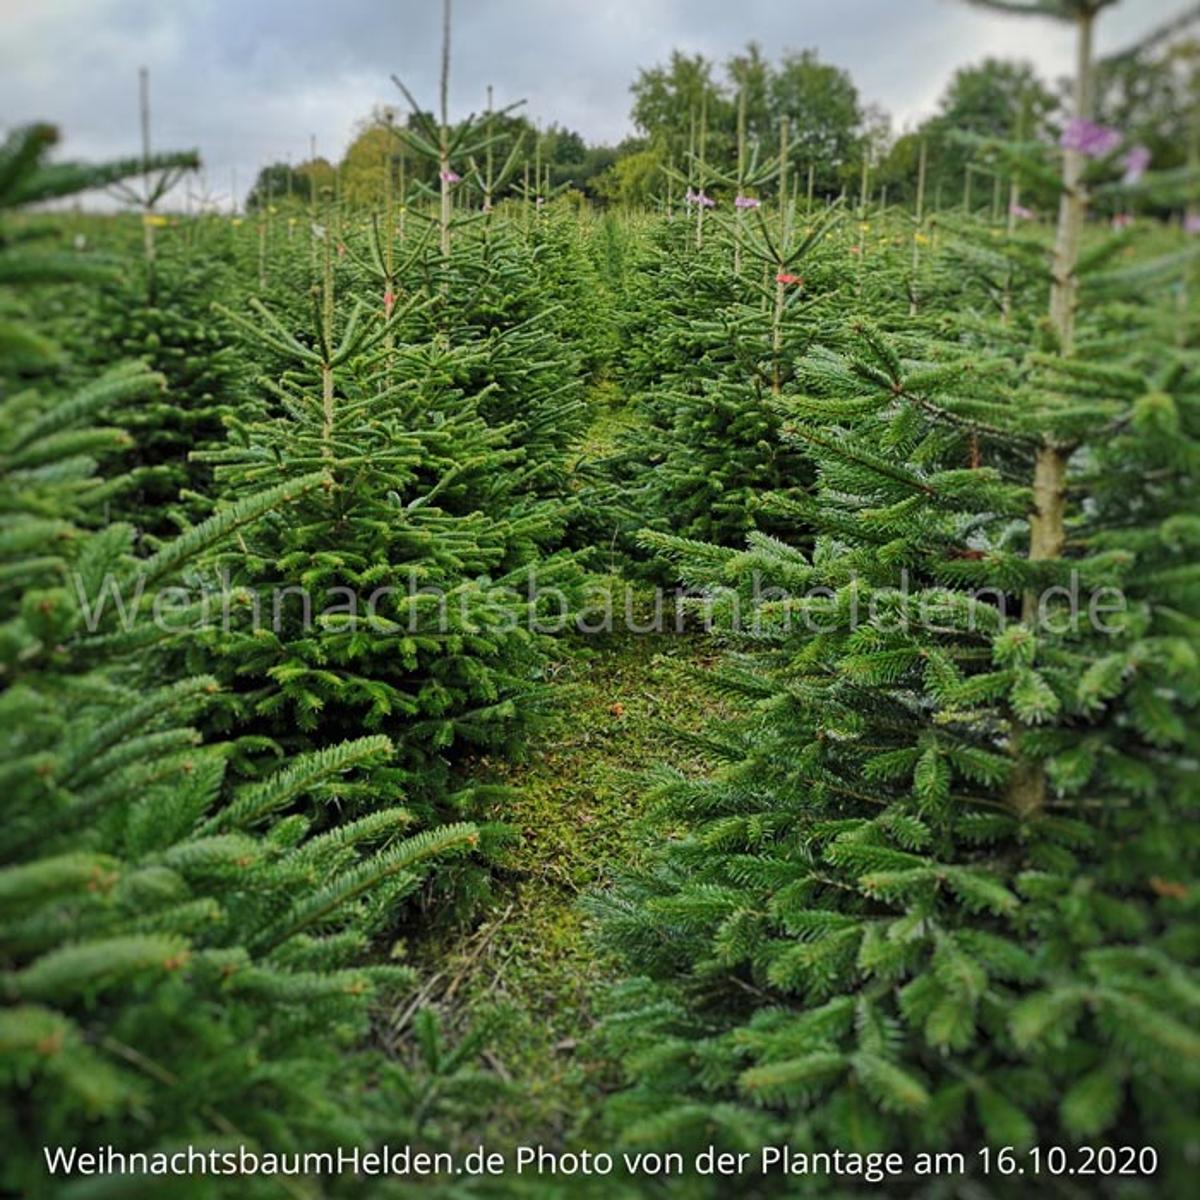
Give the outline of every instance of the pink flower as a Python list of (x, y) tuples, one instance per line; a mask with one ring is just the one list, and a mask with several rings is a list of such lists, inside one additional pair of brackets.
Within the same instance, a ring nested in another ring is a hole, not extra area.
[(1151, 152), (1146, 146), (1139, 144), (1132, 147), (1121, 160), (1125, 170), (1122, 180), (1124, 184), (1133, 184), (1139, 181), (1151, 163)]
[(383, 293), (383, 300), (386, 317), (390, 317), (395, 302), (395, 298), (392, 291), (389, 289)]
[(1188, 234), (1200, 234), (1200, 214), (1190, 214), (1185, 217), (1183, 227)]
[(1103, 158), (1115, 151), (1122, 141), (1122, 134), (1117, 130), (1080, 118), (1072, 118), (1066, 125), (1060, 138), (1060, 146), (1064, 149), (1077, 152), (1092, 158)]
[(1036, 219), (1036, 215), (1034, 211), (1024, 206), (1014, 203), (1009, 206), (1009, 212), (1015, 217), (1022, 220), (1031, 220)]
[(685, 203), (688, 205), (696, 204), (703, 208), (710, 208), (715, 207), (715, 201), (706, 195), (703, 190), (695, 191), (689, 187), (685, 195)]
[(785, 272), (778, 272), (775, 277), (776, 281), (783, 284), (790, 284), (803, 286), (804, 282), (803, 277)]
[(1111, 227), (1115, 230), (1120, 230), (1130, 227), (1133, 223), (1133, 216), (1127, 213), (1120, 213), (1114, 215), (1111, 220)]
[(461, 178), (456, 172), (451, 169), (447, 169), (439, 172), (439, 178), (444, 182), (453, 184), (454, 183), (460, 182)]
[(738, 194), (734, 201), (735, 207), (739, 209), (757, 209), (760, 205), (760, 201), (755, 198)]

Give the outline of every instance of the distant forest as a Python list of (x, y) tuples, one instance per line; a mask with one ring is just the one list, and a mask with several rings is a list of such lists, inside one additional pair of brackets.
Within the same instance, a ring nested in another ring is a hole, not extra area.
[[(914, 129), (898, 132), (889, 113), (863, 99), (850, 71), (822, 61), (816, 49), (789, 52), (772, 62), (754, 42), (723, 63), (675, 51), (667, 63), (641, 70), (631, 87), (633, 134), (617, 145), (589, 144), (581, 134), (555, 123), (537, 124), (517, 105), (491, 115), (492, 153), (499, 162), (514, 153), (520, 164), (509, 187), (577, 191), (600, 204), (648, 204), (667, 196), (672, 167), (682, 171), (700, 155), (716, 172), (734, 172), (741, 128), (744, 153), (775, 154), (786, 122), (793, 178), (822, 198), (859, 191), (866, 162), (873, 196), (910, 204), (915, 195), (920, 144), (926, 144), (928, 200), (937, 207), (983, 197), (996, 179), (981, 145), (989, 138), (1053, 141), (1063, 118), (1064, 85), (1041, 79), (1028, 63), (990, 58), (956, 71), (941, 97), (935, 113)], [(1098, 76), (1098, 119), (1150, 148), (1156, 170), (1182, 166), (1200, 139), (1200, 41), (1178, 39), (1149, 43), (1102, 64)], [(328, 188), (345, 202), (366, 207), (379, 202), (385, 186), (434, 180), (435, 170), (407, 139), (419, 132), (420, 121), (401, 103), (371, 113), (337, 164), (321, 156), (292, 166), (279, 161), (262, 168), (245, 202), (248, 209), (288, 200), (308, 202)], [(1036, 184), (1028, 194), (1037, 203)]]

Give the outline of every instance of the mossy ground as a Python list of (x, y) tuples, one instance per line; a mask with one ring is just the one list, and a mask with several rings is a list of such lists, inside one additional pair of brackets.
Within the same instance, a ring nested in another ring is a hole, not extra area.
[[(704, 682), (703, 669), (714, 664), (718, 650), (702, 632), (679, 632), (669, 606), (663, 633), (636, 633), (624, 628), (598, 635), (577, 634), (566, 642), (553, 678), (555, 702), (546, 722), (517, 761), (480, 757), (468, 767), (469, 782), (503, 787), (505, 794), (471, 817), (507, 826), (510, 838), (492, 861), (491, 893), (470, 924), (430, 924), (405, 954), (425, 983), (402, 1007), (408, 1017), (421, 1005), (432, 1006), (450, 1043), (483, 1025), (489, 1030), (483, 1065), (502, 1087), (470, 1107), (479, 1123), (470, 1140), (499, 1148), (515, 1143), (559, 1145), (587, 1139), (605, 1092), (618, 1083), (614, 1065), (602, 1056), (593, 1035), (597, 994), (619, 975), (615, 964), (591, 941), (580, 895), (638, 863), (648, 843), (645, 771), (658, 764), (698, 773), (706, 767), (696, 751), (669, 738), (669, 730), (700, 732), (724, 711)], [(579, 443), (577, 463), (604, 458), (639, 418), (610, 382), (593, 387), (593, 424)], [(646, 585), (628, 582), (615, 573), (596, 577), (597, 589), (612, 591), (615, 626), (622, 626), (627, 593), (634, 607), (634, 627), (644, 627), (654, 604)]]
[(643, 841), (638, 832), (645, 813), (641, 772), (655, 762), (698, 771), (703, 765), (690, 751), (663, 738), (668, 727), (698, 731), (717, 714), (717, 705), (694, 670), (710, 662), (713, 649), (701, 635), (621, 633), (581, 639), (559, 679), (561, 704), (520, 763), (480, 760), (473, 773), (477, 781), (511, 786), (514, 794), (483, 815), (509, 824), (515, 836), (502, 855), (487, 915), (469, 931), (447, 932), (415, 949), (423, 971), (435, 980), (425, 998), (440, 1009), (444, 1024), (462, 1029), (484, 1019), (494, 1023), (487, 1059), (496, 1076), (512, 1085), (492, 1108), (486, 1139), (497, 1145), (509, 1139), (561, 1143), (586, 1130), (613, 1069), (588, 1046), (595, 992), (614, 976), (613, 966), (590, 941), (579, 895), (637, 862)]

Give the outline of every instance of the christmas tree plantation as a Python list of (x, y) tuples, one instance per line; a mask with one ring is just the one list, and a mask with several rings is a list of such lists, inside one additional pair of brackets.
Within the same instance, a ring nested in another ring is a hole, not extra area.
[[(268, 166), (245, 203), (210, 204), (193, 154), (151, 154), (145, 75), (143, 156), (99, 167), (55, 161), (50, 126), (20, 126), (0, 146), (0, 1087), (0, 1188), (28, 1197), (803, 1196), (1146, 1198), (1188, 1196), (1200, 1151), (1200, 943), (1196, 918), (1200, 728), (1200, 340), (1196, 321), (1200, 167), (1109, 113), (1182, 96), (1174, 131), (1195, 125), (1195, 66), (1174, 25), (1105, 60), (1094, 49), (1103, 0), (1007, 0), (989, 7), (1060, 21), (1076, 42), (1076, 70), (1061, 101), (1018, 64), (988, 66), (980, 120), (941, 117), (891, 141), (864, 108), (846, 145), (821, 140), (842, 74), (801, 53), (775, 67), (754, 48), (730, 62), (727, 88), (682, 54), (635, 86), (638, 134), (599, 175), (567, 132), (494, 104), (452, 116), (449, 4), (434, 102), (393, 78), (407, 109), (380, 109), (342, 160)], [(100, 186), (126, 205), (117, 215), (43, 206)], [(1128, 56), (1165, 45), (1171, 67), (1143, 92)], [(397, 1155), (380, 1175), (346, 1166), (337, 1153)], [(247, 1156), (289, 1156), (294, 1170), (249, 1172)], [(227, 1167), (175, 1170), (178, 1154)]]

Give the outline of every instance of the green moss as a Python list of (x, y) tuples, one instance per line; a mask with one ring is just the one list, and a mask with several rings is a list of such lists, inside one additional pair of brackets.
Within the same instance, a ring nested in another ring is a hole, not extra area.
[(699, 731), (713, 716), (715, 702), (695, 676), (694, 668), (706, 662), (712, 648), (701, 636), (619, 634), (580, 639), (576, 654), (560, 671), (562, 706), (519, 764), (480, 759), (472, 772), (477, 781), (511, 786), (515, 794), (481, 815), (507, 822), (516, 834), (501, 858), (493, 904), (485, 921), (467, 934), (444, 933), (414, 951), (425, 971), (440, 978), (430, 997), (453, 1026), (500, 1016), (487, 1058), (496, 1074), (513, 1082), (512, 1094), (493, 1111), (488, 1129), (474, 1131), (502, 1146), (508, 1140), (557, 1142), (585, 1130), (612, 1067), (587, 1049), (596, 987), (612, 977), (612, 968), (589, 940), (577, 899), (581, 892), (637, 861), (643, 843), (638, 831), (643, 814), (639, 772), (653, 761), (700, 768), (691, 751), (663, 743), (666, 726)]

